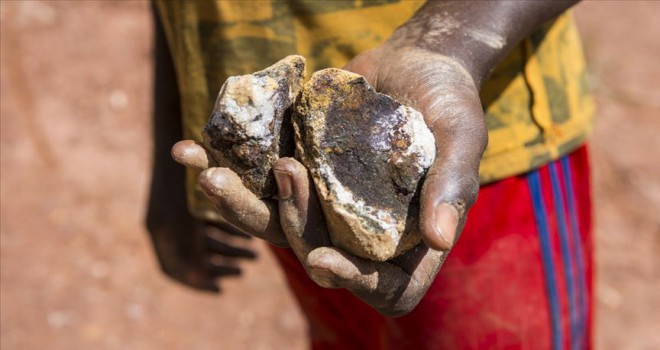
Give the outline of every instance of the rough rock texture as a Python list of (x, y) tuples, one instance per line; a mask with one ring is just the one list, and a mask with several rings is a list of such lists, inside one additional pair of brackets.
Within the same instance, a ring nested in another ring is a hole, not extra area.
[(294, 147), (290, 121), (294, 101), (301, 88), (305, 75), (305, 59), (301, 56), (293, 55), (285, 58), (268, 68), (250, 75), (229, 77), (221, 89), (209, 120), (203, 131), (204, 143), (219, 166), (227, 167), (233, 170), (242, 178), (244, 185), (261, 198), (268, 197), (276, 193), (276, 185), (271, 169), (274, 162), (281, 156), (292, 156)]
[(326, 69), (315, 73), (309, 82), (304, 86), (293, 117), (297, 151), (304, 165), (310, 169), (325, 215), (333, 244), (356, 255), (373, 260), (384, 261), (392, 258), (415, 246), (420, 240), (417, 221), (419, 204), (418, 196), (422, 177), (435, 158), (435, 141), (419, 112), (403, 105), (386, 95), (377, 93), (362, 76), (338, 69)]

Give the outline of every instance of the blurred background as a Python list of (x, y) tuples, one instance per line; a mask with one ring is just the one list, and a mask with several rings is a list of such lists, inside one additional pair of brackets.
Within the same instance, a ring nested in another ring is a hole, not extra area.
[[(305, 324), (275, 262), (261, 242), (252, 242), (260, 257), (243, 265), (243, 276), (221, 280), (222, 294), (196, 292), (171, 281), (159, 271), (144, 224), (152, 159), (153, 26), (149, 2), (130, 1), (0, 1), (1, 84), (1, 221), (0, 348), (12, 349), (305, 349)], [(590, 141), (593, 164), (597, 267), (596, 300), (596, 344), (598, 349), (660, 349), (660, 136), (660, 39), (660, 2), (593, 2), (578, 4), (575, 11), (585, 47), (598, 106), (596, 126)]]

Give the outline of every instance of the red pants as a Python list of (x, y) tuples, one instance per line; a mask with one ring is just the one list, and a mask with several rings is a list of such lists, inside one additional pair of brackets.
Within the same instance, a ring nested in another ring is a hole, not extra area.
[(323, 289), (310, 280), (290, 250), (275, 249), (276, 255), (284, 268), (288, 280), (309, 322), (312, 347), (316, 349), (580, 349), (591, 347), (592, 267), (591, 216), (589, 174), (586, 146), (573, 153), (530, 173), (510, 178), (482, 187), (477, 201), (469, 213), (467, 223), (456, 246), (452, 251), (430, 289), (415, 310), (406, 316), (392, 319), (381, 315), (343, 289)]

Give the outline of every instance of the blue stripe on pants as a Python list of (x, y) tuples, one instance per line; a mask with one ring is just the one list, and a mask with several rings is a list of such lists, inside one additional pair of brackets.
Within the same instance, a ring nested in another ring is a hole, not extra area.
[(581, 237), (578, 222), (578, 214), (576, 208), (573, 183), (572, 168), (568, 157), (562, 157), (561, 162), (565, 186), (567, 194), (567, 200), (573, 246), (574, 252), (573, 256), (576, 258), (578, 293), (579, 310), (580, 312), (578, 326), (580, 337), (580, 341), (577, 345), (581, 348), (585, 348), (585, 338), (588, 307), (586, 298), (588, 292), (586, 288), (586, 283), (585, 276), (586, 274), (583, 261), (584, 257)]
[(528, 174), (527, 178), (530, 189), (535, 219), (538, 231), (541, 250), (541, 255), (545, 273), (546, 287), (548, 296), (550, 311), (552, 339), (552, 349), (560, 349), (563, 344), (563, 334), (561, 324), (561, 317), (557, 283), (557, 278), (555, 274), (555, 267), (549, 233), (549, 229), (545, 205), (543, 200), (543, 196), (539, 171), (537, 170)]
[(551, 182), (551, 186), (553, 194), (556, 214), (558, 223), (561, 253), (564, 267), (568, 292), (568, 301), (570, 321), (571, 349), (579, 349), (578, 337), (580, 332), (578, 322), (579, 315), (577, 295), (575, 279), (574, 260), (570, 247), (568, 230), (564, 210), (564, 197), (560, 186), (557, 166), (558, 162), (552, 162), (549, 166)]

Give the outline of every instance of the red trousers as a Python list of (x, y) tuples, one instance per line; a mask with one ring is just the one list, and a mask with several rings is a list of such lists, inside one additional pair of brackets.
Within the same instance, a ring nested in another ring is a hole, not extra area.
[(273, 249), (309, 322), (312, 349), (582, 349), (591, 347), (593, 252), (591, 237), (591, 212), (588, 158), (585, 146), (576, 151), (535, 171), (481, 187), (478, 199), (469, 213), (466, 225), (457, 244), (451, 252), (430, 289), (414, 311), (400, 318), (385, 318), (344, 289), (323, 289), (310, 280), (291, 251), (284, 249)]

